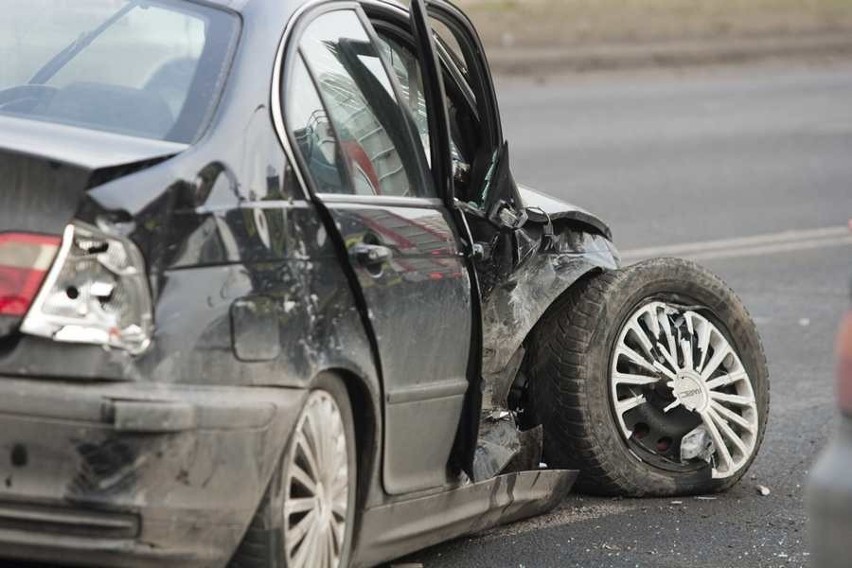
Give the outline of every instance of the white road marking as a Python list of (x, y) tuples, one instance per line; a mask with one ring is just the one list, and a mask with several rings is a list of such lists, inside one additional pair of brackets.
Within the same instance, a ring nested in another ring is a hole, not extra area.
[(755, 256), (823, 248), (852, 245), (852, 233), (848, 227), (839, 226), (805, 230), (794, 230), (754, 236), (644, 248), (624, 251), (621, 254), (623, 263), (628, 264), (645, 258), (665, 256), (675, 256), (695, 260), (704, 260)]

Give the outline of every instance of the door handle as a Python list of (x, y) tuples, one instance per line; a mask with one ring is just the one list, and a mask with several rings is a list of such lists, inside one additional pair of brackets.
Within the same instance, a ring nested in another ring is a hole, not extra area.
[(376, 276), (380, 275), (384, 264), (390, 261), (393, 256), (392, 250), (386, 246), (374, 244), (360, 243), (351, 247), (350, 254), (355, 262), (366, 269), (372, 274)]

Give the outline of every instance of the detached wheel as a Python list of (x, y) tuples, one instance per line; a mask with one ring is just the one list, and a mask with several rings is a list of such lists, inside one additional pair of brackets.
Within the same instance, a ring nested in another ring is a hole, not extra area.
[(303, 567), (335, 568), (347, 566), (349, 562), (355, 510), (356, 465), (355, 442), (352, 412), (345, 388), (337, 377), (322, 376), (308, 396), (278, 470), (273, 479), (244, 538), (230, 564), (230, 568)]
[(579, 469), (578, 490), (605, 495), (664, 496), (722, 491), (737, 482), (751, 464), (762, 442), (769, 408), (769, 382), (764, 352), (753, 321), (736, 295), (715, 275), (691, 262), (675, 259), (655, 259), (613, 272), (591, 276), (580, 283), (542, 320), (535, 334), (528, 363), (533, 410), (543, 424), (545, 461), (552, 467)]

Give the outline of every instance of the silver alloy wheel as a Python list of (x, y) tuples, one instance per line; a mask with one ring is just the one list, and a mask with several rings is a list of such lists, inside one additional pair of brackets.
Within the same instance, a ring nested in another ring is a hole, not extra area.
[[(734, 348), (716, 326), (694, 310), (657, 301), (653, 301), (640, 307), (628, 319), (620, 331), (611, 362), (610, 393), (614, 411), (624, 438), (629, 442), (634, 437), (636, 424), (628, 418), (634, 410), (644, 405), (653, 405), (645, 411), (667, 414), (680, 407), (700, 418), (700, 424), (690, 433), (681, 437), (681, 462), (704, 458), (711, 463), (713, 478), (725, 478), (736, 474), (748, 461), (754, 452), (758, 436), (758, 415), (754, 393), (747, 372)], [(686, 438), (696, 439), (702, 435), (707, 439), (705, 452), (692, 452), (686, 460)]]
[(289, 466), (285, 474), (284, 525), (284, 543), (287, 566), (291, 568), (311, 567), (336, 568), (341, 562), (348, 517), (349, 477), (347, 440), (342, 414), (334, 398), (325, 391), (317, 390), (311, 392), (296, 427), (287, 462)]

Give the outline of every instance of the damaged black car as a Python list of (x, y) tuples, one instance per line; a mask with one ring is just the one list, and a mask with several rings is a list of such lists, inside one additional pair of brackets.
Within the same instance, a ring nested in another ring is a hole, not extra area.
[(681, 495), (721, 491), (736, 483), (752, 463), (763, 438), (769, 403), (768, 369), (756, 328), (738, 297), (713, 274), (687, 261), (660, 258), (622, 268), (608, 225), (590, 213), (516, 183), (488, 65), (475, 29), (461, 11), (445, 0), (282, 0), (92, 0), (70, 3), (12, 0), (4, 9), (0, 77), (0, 453), (0, 557), (92, 566), (370, 566), (450, 538), (547, 511), (573, 487), (604, 495)]

